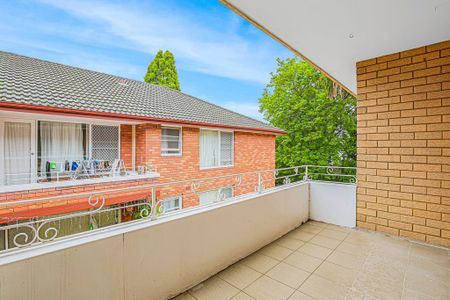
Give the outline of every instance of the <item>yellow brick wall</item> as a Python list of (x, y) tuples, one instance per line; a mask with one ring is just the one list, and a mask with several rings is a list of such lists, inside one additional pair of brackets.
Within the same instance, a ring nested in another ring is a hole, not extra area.
[(428, 242), (434, 244), (450, 246), (450, 41), (440, 43), (359, 62), (357, 63), (358, 135), (358, 178), (357, 201), (357, 226)]

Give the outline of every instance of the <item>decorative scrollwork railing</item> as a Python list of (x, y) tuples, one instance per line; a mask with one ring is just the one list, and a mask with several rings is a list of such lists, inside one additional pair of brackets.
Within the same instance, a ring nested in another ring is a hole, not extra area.
[[(265, 170), (226, 175), (209, 178), (201, 178), (180, 181), (136, 186), (85, 193), (64, 195), (37, 199), (22, 199), (0, 203), (0, 254), (22, 248), (40, 244), (53, 242), (75, 234), (81, 234), (102, 229), (106, 227), (120, 226), (125, 222), (145, 222), (154, 220), (167, 215), (194, 209), (198, 207), (217, 205), (253, 193), (261, 193), (279, 186), (283, 186), (311, 180), (321, 180), (345, 183), (356, 183), (356, 169), (348, 167), (304, 165), (273, 170)], [(35, 211), (36, 215), (23, 214), (22, 211)], [(47, 213), (46, 207), (51, 207), (54, 213)], [(5, 211), (10, 213), (1, 213)]]

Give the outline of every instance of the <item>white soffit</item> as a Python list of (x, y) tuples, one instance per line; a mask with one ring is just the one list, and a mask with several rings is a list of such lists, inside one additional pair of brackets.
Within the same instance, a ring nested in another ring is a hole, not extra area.
[(296, 0), (222, 0), (278, 38), (356, 94), (356, 62), (384, 55), (398, 52), (443, 41), (450, 40), (450, 0)]

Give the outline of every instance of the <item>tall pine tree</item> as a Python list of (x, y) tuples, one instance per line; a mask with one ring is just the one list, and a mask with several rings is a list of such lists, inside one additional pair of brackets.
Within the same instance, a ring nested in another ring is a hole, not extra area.
[(163, 53), (163, 51), (159, 50), (156, 55), (153, 61), (149, 64), (147, 72), (144, 78), (145, 82), (168, 87), (180, 91), (180, 85), (178, 80), (178, 76), (175, 64), (175, 60), (173, 54), (167, 50)]

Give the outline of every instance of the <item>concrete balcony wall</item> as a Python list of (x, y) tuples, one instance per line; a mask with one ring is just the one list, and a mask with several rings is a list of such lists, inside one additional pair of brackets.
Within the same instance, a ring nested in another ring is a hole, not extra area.
[(356, 186), (353, 184), (344, 184), (329, 182), (316, 182), (312, 181), (310, 184), (310, 219), (336, 225), (355, 228), (356, 224)]
[(191, 287), (264, 246), (308, 220), (309, 214), (309, 183), (301, 182), (278, 188), (259, 194), (248, 195), (242, 198), (212, 206), (194, 209), (174, 215), (161, 218), (155, 221), (141, 221), (102, 231), (86, 234), (81, 237), (64, 240), (19, 251), (19, 253), (0, 258), (0, 299), (109, 299), (165, 299)]

